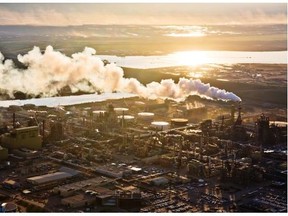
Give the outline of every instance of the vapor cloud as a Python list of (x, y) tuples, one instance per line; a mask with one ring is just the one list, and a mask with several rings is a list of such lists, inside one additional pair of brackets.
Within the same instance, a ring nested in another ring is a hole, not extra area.
[(169, 98), (177, 100), (182, 100), (191, 95), (198, 95), (203, 98), (221, 100), (226, 101), (230, 100), (235, 101), (242, 101), (238, 96), (230, 92), (203, 83), (199, 80), (180, 78), (179, 82), (175, 83), (173, 79), (166, 79), (159, 82), (152, 82), (146, 85), (141, 84), (136, 78), (124, 78), (124, 71), (113, 63), (105, 65), (101, 59), (95, 55), (96, 51), (92, 48), (87, 47), (81, 52), (73, 54), (71, 57), (65, 55), (58, 51), (55, 51), (52, 46), (47, 46), (43, 54), (39, 47), (35, 47), (25, 55), (18, 55), (18, 60), (25, 65), (28, 69), (20, 69), (15, 66), (12, 60), (4, 60), (4, 56), (0, 53), (0, 92), (3, 94), (8, 94), (11, 98), (17, 90), (33, 96), (40, 95), (44, 97), (57, 95), (64, 87), (69, 86), (72, 92), (82, 91), (92, 93), (100, 90), (106, 92), (110, 92), (114, 91), (138, 94), (141, 97), (154, 99), (159, 97), (164, 98)]

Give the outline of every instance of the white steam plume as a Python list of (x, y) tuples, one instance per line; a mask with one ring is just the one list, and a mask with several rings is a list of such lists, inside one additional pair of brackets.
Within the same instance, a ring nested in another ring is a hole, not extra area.
[(110, 64), (104, 65), (103, 61), (95, 55), (96, 51), (92, 48), (86, 47), (83, 52), (76, 53), (69, 57), (57, 51), (53, 50), (53, 46), (48, 46), (42, 55), (39, 47), (35, 47), (25, 55), (18, 55), (18, 60), (22, 63), (27, 66), (27, 69), (20, 69), (15, 66), (11, 60), (4, 60), (4, 56), (0, 53), (0, 92), (7, 94), (12, 98), (15, 91), (20, 91), (33, 96), (40, 95), (43, 97), (56, 95), (62, 87), (69, 86), (72, 92), (80, 91), (91, 92), (95, 92), (100, 89), (106, 92), (116, 91), (120, 92), (135, 93), (142, 97), (151, 99), (160, 97), (165, 98), (169, 98), (177, 100), (185, 99), (188, 95), (198, 95), (203, 98), (223, 100), (242, 101), (238, 96), (230, 92), (210, 86), (210, 84), (205, 84), (198, 80), (181, 78), (177, 84), (171, 79), (162, 80), (160, 83), (152, 82), (146, 85), (141, 84), (136, 78), (124, 78), (124, 73), (122, 69), (114, 64)]

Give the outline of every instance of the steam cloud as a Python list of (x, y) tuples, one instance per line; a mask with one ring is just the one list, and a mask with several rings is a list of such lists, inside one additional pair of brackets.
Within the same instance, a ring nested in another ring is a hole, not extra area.
[(95, 92), (99, 90), (106, 92), (110, 92), (114, 91), (132, 93), (137, 94), (142, 97), (151, 99), (160, 98), (169, 98), (177, 100), (185, 99), (188, 95), (198, 95), (203, 98), (212, 99), (216, 99), (226, 101), (230, 100), (235, 101), (242, 101), (238, 96), (230, 92), (203, 83), (199, 80), (180, 78), (179, 82), (175, 83), (172, 79), (166, 79), (159, 82), (152, 82), (146, 85), (141, 84), (136, 78), (124, 78), (124, 71), (113, 63), (105, 65), (101, 59), (95, 55), (96, 51), (92, 48), (86, 47), (83, 52), (76, 53), (69, 57), (59, 52), (54, 50), (52, 46), (47, 46), (45, 52), (42, 54), (39, 47), (35, 47), (25, 55), (18, 55), (18, 60), (25, 65), (28, 69), (20, 69), (15, 66), (12, 60), (4, 60), (4, 57), (0, 51), (0, 92), (13, 97), (13, 93), (20, 91), (33, 96), (40, 95), (44, 97), (57, 95), (62, 88), (69, 86), (72, 92), (82, 91), (87, 92)]

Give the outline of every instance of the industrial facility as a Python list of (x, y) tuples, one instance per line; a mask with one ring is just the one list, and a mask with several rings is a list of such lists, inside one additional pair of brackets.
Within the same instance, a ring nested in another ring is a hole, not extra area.
[(146, 100), (136, 97), (131, 98), (60, 107), (39, 107), (30, 105), (1, 108), (2, 119), (0, 133), (1, 182), (2, 186), (0, 193), (3, 197), (2, 211), (53, 212), (260, 212), (287, 212), (287, 139), (287, 119), (269, 112), (252, 114), (245, 110), (245, 105), (237, 103), (225, 103), (189, 100), (177, 103), (169, 100)]

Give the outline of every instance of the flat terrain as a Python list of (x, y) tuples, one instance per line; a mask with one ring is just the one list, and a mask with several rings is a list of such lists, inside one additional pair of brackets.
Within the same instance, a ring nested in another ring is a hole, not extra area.
[(180, 77), (187, 77), (187, 78), (196, 73), (201, 75), (201, 81), (205, 83), (210, 83), (210, 85), (232, 92), (239, 96), (245, 104), (255, 107), (273, 107), (286, 109), (287, 105), (287, 65), (257, 64), (236, 64), (238, 65), (227, 66), (221, 65), (223, 66), (216, 65), (210, 66), (188, 67), (159, 68), (155, 69), (136, 69), (124, 68), (126, 78), (127, 77), (134, 77), (140, 80), (144, 84), (154, 81), (159, 81), (162, 79), (167, 79), (171, 78), (177, 82)]
[(166, 28), (148, 25), (142, 26), (116, 25), (94, 25), (72, 26), (61, 27), (45, 26), (0, 26), (0, 51), (8, 58), (15, 58), (19, 53), (24, 54), (33, 48), (33, 46), (38, 46), (42, 49), (49, 45), (69, 55), (73, 53), (81, 51), (87, 46), (96, 49), (98, 54), (127, 56), (132, 55), (163, 55), (174, 52), (196, 50), (208, 50), (245, 51), (282, 51), (287, 50), (287, 25), (242, 25), (232, 26), (234, 25), (199, 26), (204, 35), (200, 37), (179, 37), (170, 35), (181, 33), (194, 33), (183, 25), (183, 32), (179, 32), (177, 26), (172, 28)]

